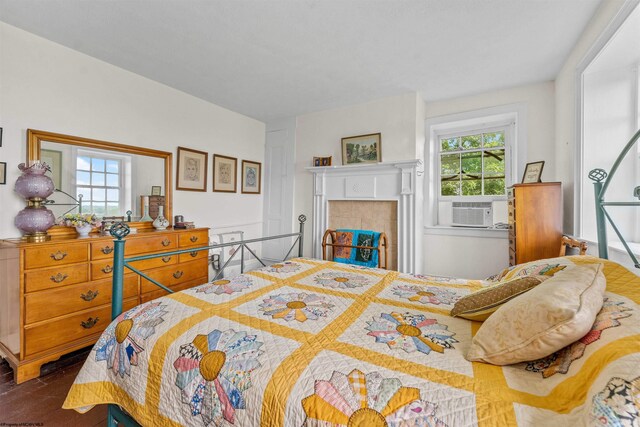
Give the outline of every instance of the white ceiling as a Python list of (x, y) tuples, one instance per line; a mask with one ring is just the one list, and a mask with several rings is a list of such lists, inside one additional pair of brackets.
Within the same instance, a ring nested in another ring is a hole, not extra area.
[(601, 0), (220, 0), (0, 0), (0, 20), (128, 70), (240, 113), (265, 121), (417, 91), (428, 101), (457, 97), (501, 88), (554, 79)]

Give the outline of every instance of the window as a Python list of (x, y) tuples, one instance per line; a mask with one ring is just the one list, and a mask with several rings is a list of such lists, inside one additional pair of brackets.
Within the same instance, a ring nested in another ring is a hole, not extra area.
[[(463, 228), (472, 227), (481, 228), (508, 221), (506, 189), (517, 181), (518, 171), (526, 163), (527, 143), (527, 103), (514, 103), (429, 118), (425, 122), (427, 137), (427, 165), (425, 185), (425, 226), (431, 232), (464, 235)], [(445, 227), (444, 231), (433, 228)]]
[(120, 215), (123, 210), (121, 206), (122, 198), (121, 190), (122, 178), (122, 161), (117, 158), (111, 158), (100, 153), (82, 152), (78, 151), (76, 169), (76, 196), (82, 195), (82, 213), (94, 213), (98, 216), (109, 216)]
[(440, 196), (504, 196), (506, 191), (506, 129), (500, 128), (455, 135), (439, 136), (440, 182)]

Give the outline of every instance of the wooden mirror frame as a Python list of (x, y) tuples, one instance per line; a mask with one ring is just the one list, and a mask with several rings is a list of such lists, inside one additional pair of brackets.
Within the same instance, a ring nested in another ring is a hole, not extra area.
[[(86, 138), (61, 134), (37, 130), (27, 129), (27, 164), (32, 161), (40, 160), (41, 141), (46, 141), (89, 148), (107, 150), (130, 154), (135, 154), (164, 159), (165, 216), (172, 224), (172, 186), (173, 182), (172, 177), (172, 153), (158, 150)], [(59, 226), (55, 226), (48, 230), (48, 233), (52, 235), (75, 234), (75, 230), (71, 227)], [(139, 229), (153, 229), (152, 221), (146, 222), (133, 222), (127, 223), (132, 227)]]

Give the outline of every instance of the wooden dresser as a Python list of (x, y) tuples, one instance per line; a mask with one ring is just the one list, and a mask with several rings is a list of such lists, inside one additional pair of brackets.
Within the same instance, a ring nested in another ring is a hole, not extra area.
[(552, 183), (517, 184), (507, 189), (508, 201), (509, 235), (509, 262), (510, 266), (540, 259), (558, 257), (562, 233), (563, 209), (561, 182), (551, 182)]
[[(0, 349), (6, 356), (14, 371), (15, 382), (20, 383), (39, 376), (41, 364), (58, 359), (62, 355), (95, 343), (100, 334), (110, 322), (113, 260), (113, 237), (93, 235), (87, 238), (55, 237), (45, 243), (27, 243), (17, 239), (0, 240)], [(208, 282), (208, 251), (199, 251), (179, 255), (140, 261), (133, 265), (164, 285), (177, 291)], [(130, 256), (148, 254), (208, 245), (208, 228), (184, 230), (141, 230), (126, 237), (125, 255)], [(126, 310), (167, 293), (163, 290), (125, 268), (123, 306)]]

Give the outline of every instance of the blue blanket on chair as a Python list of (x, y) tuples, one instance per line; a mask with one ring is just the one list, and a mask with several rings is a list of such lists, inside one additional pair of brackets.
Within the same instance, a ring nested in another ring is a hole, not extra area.
[[(361, 249), (345, 247), (340, 247), (334, 246), (334, 261), (342, 263), (359, 265), (369, 267), (378, 267), (379, 251), (371, 249)], [(380, 233), (374, 231), (366, 230), (336, 229), (336, 240), (334, 244), (338, 244), (357, 246), (368, 246), (378, 248), (379, 245)]]

